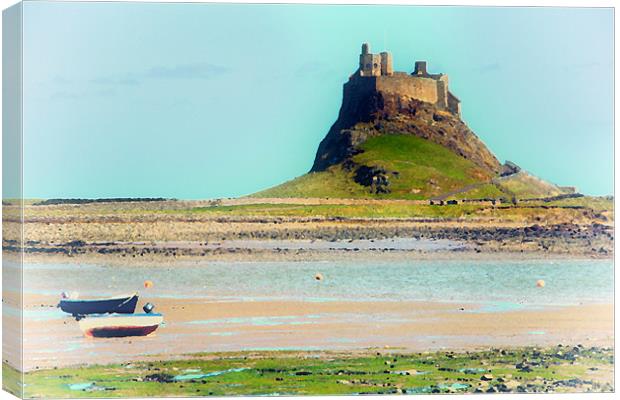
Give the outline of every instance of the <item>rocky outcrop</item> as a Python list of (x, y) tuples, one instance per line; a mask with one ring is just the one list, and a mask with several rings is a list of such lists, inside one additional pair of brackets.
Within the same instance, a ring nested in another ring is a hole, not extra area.
[(522, 170), (519, 166), (514, 163), (510, 161), (506, 161), (502, 166), (502, 168), (500, 174), (503, 177), (513, 175), (518, 173)]
[[(371, 167), (362, 165), (356, 167), (354, 174), (354, 179), (356, 183), (370, 188), (371, 193), (379, 194), (382, 193), (390, 193), (390, 187), (389, 189), (390, 182), (388, 174), (390, 174), (384, 168), (378, 167)], [(391, 174), (395, 175), (399, 173), (393, 171)]]
[(320, 144), (311, 171), (316, 172), (325, 170), (329, 167), (343, 162), (359, 152), (358, 146), (371, 137), (388, 134), (411, 134), (441, 145), (494, 174), (499, 174), (502, 168), (499, 162), (483, 143), (467, 126), (458, 115), (447, 110), (438, 108), (431, 104), (396, 93), (377, 91), (373, 85), (371, 79), (353, 76), (344, 86), (343, 101), (338, 118)]

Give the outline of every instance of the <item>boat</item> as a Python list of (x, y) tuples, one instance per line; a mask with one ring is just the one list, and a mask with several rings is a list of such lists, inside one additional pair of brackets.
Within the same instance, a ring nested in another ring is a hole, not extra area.
[(107, 298), (93, 299), (85, 299), (69, 298), (65, 293), (60, 301), (59, 306), (61, 310), (74, 316), (80, 316), (94, 314), (104, 314), (108, 313), (129, 314), (134, 313), (138, 300), (138, 293)]
[(79, 320), (79, 324), (80, 328), (86, 337), (107, 338), (135, 336), (145, 336), (155, 331), (163, 321), (163, 315), (155, 313), (145, 313), (143, 314), (134, 314), (130, 315), (122, 314), (104, 314), (85, 317)]

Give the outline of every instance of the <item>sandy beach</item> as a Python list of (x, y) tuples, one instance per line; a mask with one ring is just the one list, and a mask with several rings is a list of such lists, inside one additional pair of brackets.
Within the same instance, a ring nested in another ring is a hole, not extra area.
[[(165, 326), (147, 338), (89, 339), (82, 337), (76, 322), (68, 316), (46, 319), (26, 318), (24, 327), (28, 333), (24, 342), (25, 370), (94, 363), (102, 364), (140, 359), (176, 359), (193, 353), (225, 352), (257, 349), (338, 350), (358, 351), (371, 348), (388, 348), (402, 352), (440, 350), (480, 350), (495, 346), (500, 347), (567, 345), (613, 346), (613, 305), (599, 304), (518, 311), (493, 310), (477, 304), (422, 302), (301, 302), (263, 301), (225, 302), (208, 299), (157, 299), (157, 310), (165, 315)], [(58, 298), (43, 296), (26, 296), (25, 313), (33, 315), (52, 309)]]

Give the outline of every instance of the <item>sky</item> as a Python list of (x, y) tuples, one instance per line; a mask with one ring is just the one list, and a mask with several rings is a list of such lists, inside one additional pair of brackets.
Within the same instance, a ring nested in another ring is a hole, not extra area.
[(412, 71), (415, 60), (427, 60), (429, 72), (449, 74), (450, 89), (462, 102), (462, 118), (502, 162), (509, 159), (534, 175), (560, 185), (577, 186), (582, 193), (598, 195), (613, 194), (613, 11), (609, 9), (294, 5), (26, 2), (23, 11), (24, 198), (161, 197), (187, 199), (234, 197), (257, 192), (308, 172), (319, 143), (336, 119), (342, 98), (342, 86), (356, 69), (362, 42), (370, 42), (372, 52), (391, 51), (396, 71)]

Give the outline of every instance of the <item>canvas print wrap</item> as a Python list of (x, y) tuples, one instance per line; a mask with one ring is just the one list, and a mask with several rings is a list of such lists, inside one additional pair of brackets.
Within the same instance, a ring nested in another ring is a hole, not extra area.
[(371, 6), (25, 1), (3, 11), (3, 389), (23, 398), (140, 397), (609, 392), (614, 391), (613, 10), (606, 8), (546, 8)]

